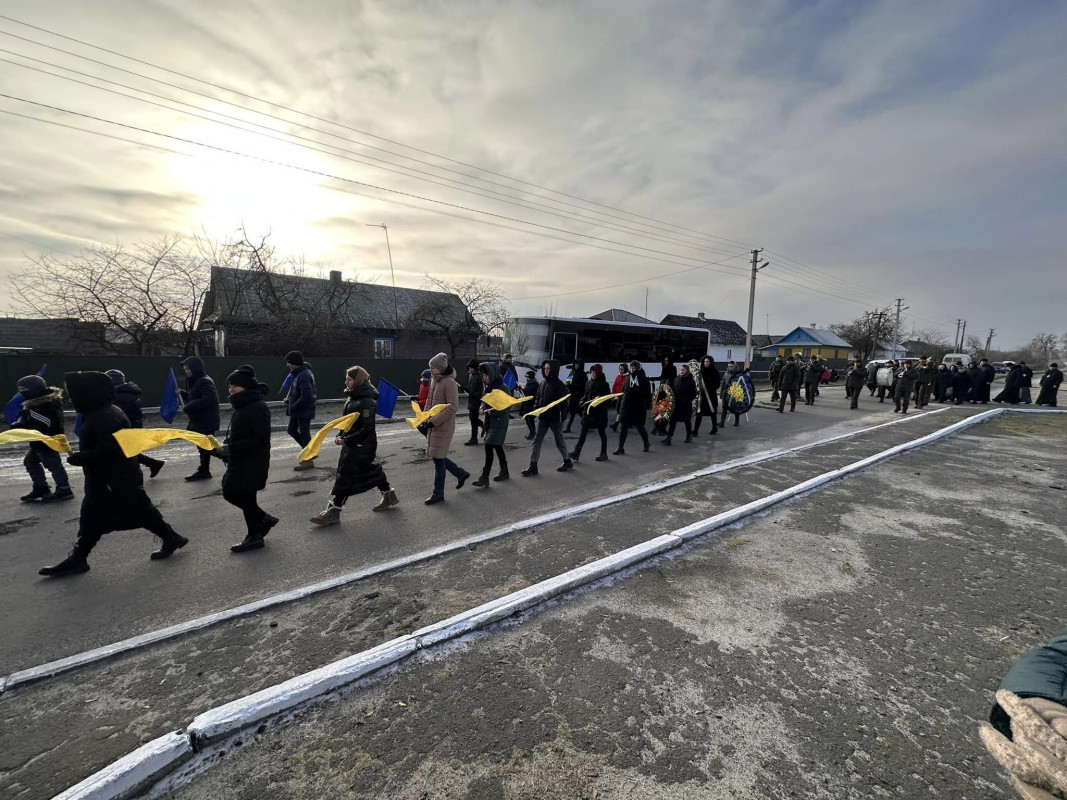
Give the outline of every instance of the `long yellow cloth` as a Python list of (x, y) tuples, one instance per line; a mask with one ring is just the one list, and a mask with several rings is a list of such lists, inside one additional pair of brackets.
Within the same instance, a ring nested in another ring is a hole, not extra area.
[(48, 436), (36, 430), (16, 428), (0, 433), (0, 444), (23, 442), (40, 442), (59, 453), (71, 453), (71, 447), (65, 436), (61, 434), (52, 436)]
[(496, 389), (482, 397), (482, 402), (497, 411), (503, 411), (511, 407), (525, 402), (534, 398), (532, 396), (514, 397), (499, 389)]
[(614, 394), (610, 394), (599, 397), (591, 401), (588, 406), (589, 408), (593, 408), (611, 400), (622, 396), (622, 393), (618, 393)]
[(435, 416), (448, 408), (450, 404), (445, 403), (436, 405), (426, 411), (422, 411), (416, 401), (412, 401), (411, 405), (415, 416), (414, 419), (407, 419), (405, 420), (412, 429), (416, 429), (423, 422)]
[(331, 431), (339, 430), (346, 433), (350, 428), (359, 414), (353, 413), (331, 421), (322, 427), (302, 450), (298, 455), (298, 460), (307, 461), (317, 457), (325, 440)]
[(113, 435), (126, 457), (134, 457), (145, 451), (156, 448), (174, 440), (183, 440), (188, 441), (205, 450), (216, 450), (221, 448), (221, 443), (213, 436), (184, 430), (141, 428), (126, 428), (114, 432)]
[(523, 415), (523, 418), (530, 417), (538, 417), (546, 411), (569, 400), (570, 396), (566, 395), (547, 405), (534, 410)]

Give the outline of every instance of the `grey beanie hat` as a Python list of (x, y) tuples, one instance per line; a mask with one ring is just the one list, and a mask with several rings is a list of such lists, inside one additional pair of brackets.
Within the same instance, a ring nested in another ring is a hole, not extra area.
[(429, 360), (429, 367), (444, 371), (449, 365), (448, 356), (443, 352), (437, 354)]

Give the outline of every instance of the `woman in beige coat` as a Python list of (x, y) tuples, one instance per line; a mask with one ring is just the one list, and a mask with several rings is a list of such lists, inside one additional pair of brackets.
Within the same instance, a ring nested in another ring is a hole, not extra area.
[(424, 501), (427, 506), (444, 501), (445, 471), (451, 472), (457, 479), (457, 489), (461, 489), (471, 475), (447, 457), (455, 430), (459, 399), (459, 388), (454, 376), (454, 371), (444, 353), (439, 353), (429, 361), (431, 380), (426, 408), (430, 409), (439, 404), (446, 404), (450, 407), (420, 425), (420, 429), (427, 434), (426, 454), (434, 460), (435, 470), (434, 490), (431, 496)]

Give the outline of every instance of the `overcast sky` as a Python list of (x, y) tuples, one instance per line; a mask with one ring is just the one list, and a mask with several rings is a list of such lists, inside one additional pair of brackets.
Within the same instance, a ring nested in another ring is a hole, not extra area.
[[(225, 238), (243, 225), (252, 233), (270, 232), (278, 248), (365, 280), (389, 281), (383, 232), (367, 224), (388, 223), (398, 285), (419, 286), (425, 273), (454, 280), (476, 275), (499, 280), (516, 313), (580, 316), (619, 306), (644, 315), (652, 317), (700, 312), (746, 324), (749, 248), (766, 247), (756, 303), (755, 332), (784, 333), (798, 324), (827, 325), (905, 297), (904, 333), (939, 325), (952, 339), (960, 316), (975, 335), (997, 329), (994, 346), (1022, 345), (1040, 330), (1066, 334), (1067, 4), (1059, 2), (905, 2), (745, 0), (741, 2), (411, 2), (179, 0), (4, 0), (0, 13), (52, 33), (0, 18), (0, 93), (143, 129), (136, 131), (3, 97), (0, 105), (0, 281), (20, 272), (27, 253), (75, 253), (94, 243), (129, 243), (179, 231)], [(72, 82), (71, 78), (168, 105), (171, 110)], [(384, 159), (429, 174), (399, 175), (373, 159)], [(107, 134), (123, 141), (19, 117), (13, 113)], [(63, 75), (67, 80), (9, 64), (9, 60)], [(201, 144), (278, 162), (276, 166)], [(115, 81), (111, 85), (51, 65)], [(0, 311), (13, 309), (6, 290)]]

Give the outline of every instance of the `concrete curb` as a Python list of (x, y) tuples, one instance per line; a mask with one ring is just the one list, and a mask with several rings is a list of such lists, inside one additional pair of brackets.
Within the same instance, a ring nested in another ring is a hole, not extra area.
[(790, 448), (766, 451), (710, 466), (687, 474), (648, 485), (633, 491), (592, 501), (512, 523), (493, 530), (320, 582), (113, 643), (74, 655), (12, 673), (0, 680), (0, 694), (16, 687), (52, 677), (65, 672), (240, 617), (249, 615), (275, 606), (297, 601), (368, 578), (384, 574), (510, 534), (592, 511), (701, 478), (829, 444), (869, 432), (950, 410), (946, 408), (897, 419)]
[(146, 788), (165, 773), (192, 757), (194, 753), (189, 737), (181, 732), (173, 732), (153, 740), (58, 795), (52, 800), (121, 800), (132, 797), (140, 790)]
[(609, 577), (633, 565), (679, 547), (700, 536), (735, 523), (790, 498), (796, 497), (904, 452), (920, 448), (1005, 412), (1042, 413), (1067, 413), (1067, 410), (995, 408), (965, 419), (913, 441), (896, 446), (837, 470), (832, 470), (781, 491), (698, 522), (540, 582), (371, 649), (210, 710), (196, 717), (183, 735), (175, 733), (153, 741), (58, 796), (57, 800), (108, 800), (128, 797), (131, 791), (191, 756), (193, 750), (241, 731), (272, 717), (295, 709), (390, 664), (399, 662), (416, 651), (456, 638), (574, 590)]

